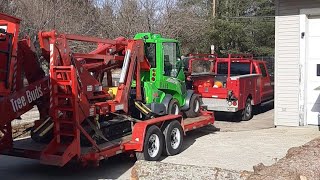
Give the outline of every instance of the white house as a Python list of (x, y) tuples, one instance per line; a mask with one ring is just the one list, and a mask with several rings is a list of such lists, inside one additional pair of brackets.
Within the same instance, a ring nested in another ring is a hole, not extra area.
[(276, 0), (276, 25), (275, 66), (275, 125), (280, 126), (293, 126), (316, 125), (320, 125), (320, 90), (315, 89), (320, 86), (320, 0)]

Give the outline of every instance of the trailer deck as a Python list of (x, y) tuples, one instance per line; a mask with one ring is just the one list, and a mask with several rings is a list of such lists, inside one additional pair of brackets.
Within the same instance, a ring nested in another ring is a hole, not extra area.
[[(106, 159), (113, 156), (124, 152), (135, 151), (135, 150), (130, 148), (126, 149), (126, 146), (131, 147), (132, 143), (133, 143), (132, 134), (130, 134), (121, 138), (104, 143), (98, 145), (100, 151), (91, 146), (89, 147), (81, 146), (81, 155), (80, 159), (92, 160), (97, 159), (101, 160), (102, 159)], [(13, 148), (5, 151), (1, 152), (2, 155), (7, 155), (11, 156), (28, 158), (33, 159), (41, 159), (41, 155), (48, 145), (44, 143), (40, 143), (33, 141), (29, 136), (28, 138), (24, 138), (13, 141)], [(211, 113), (207, 112), (203, 112), (204, 115), (194, 118), (187, 118), (182, 120), (184, 121), (180, 124), (183, 124), (184, 132), (187, 132), (199, 128), (209, 125), (214, 123), (214, 119)]]

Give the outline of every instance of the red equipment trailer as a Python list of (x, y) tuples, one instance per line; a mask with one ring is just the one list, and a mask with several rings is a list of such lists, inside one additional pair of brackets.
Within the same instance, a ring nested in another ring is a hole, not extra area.
[[(232, 112), (237, 114), (243, 120), (250, 120), (252, 117), (252, 106), (271, 101), (273, 100), (273, 87), (264, 61), (254, 60), (252, 55), (230, 55), (226, 58), (218, 58), (211, 54), (211, 58), (201, 55), (200, 57), (195, 55), (189, 60), (189, 72), (195, 92), (201, 95), (203, 104), (208, 110), (215, 111)], [(200, 69), (203, 65), (204, 69), (197, 70), (196, 68)]]
[[(39, 32), (39, 41), (43, 56), (50, 64), (50, 77), (44, 77), (40, 71), (31, 75), (29, 85), (19, 91), (12, 91), (6, 96), (0, 99), (0, 107), (6, 107), (5, 111), (9, 112), (9, 116), (1, 117), (0, 122), (1, 132), (5, 135), (0, 138), (0, 153), (2, 154), (20, 157), (39, 159), (41, 163), (50, 165), (63, 166), (72, 160), (80, 161), (85, 164), (90, 163), (98, 164), (99, 161), (124, 152), (136, 153), (138, 159), (153, 160), (158, 160), (163, 152), (167, 155), (174, 155), (180, 152), (185, 132), (214, 123), (213, 113), (203, 111), (200, 117), (189, 119), (184, 119), (179, 115), (158, 116), (154, 114), (151, 119), (132, 117), (130, 113), (139, 108), (131, 105), (135, 102), (142, 102), (140, 72), (150, 70), (150, 66), (144, 54), (144, 42), (140, 40), (129, 40), (121, 37), (113, 40), (67, 34), (60, 34), (55, 31)], [(13, 141), (11, 123), (13, 119), (30, 110), (33, 105), (38, 103), (42, 105), (38, 109), (45, 115), (48, 109), (50, 117), (40, 119), (33, 130), (33, 134), (39, 135), (50, 132), (49, 144), (36, 142), (30, 138), (21, 140)], [(74, 41), (84, 43), (95, 43), (98, 48), (88, 53), (76, 52), (71, 49), (69, 44)], [(29, 46), (22, 48), (26, 52), (17, 57), (23, 62), (32, 62), (36, 59)], [(112, 70), (117, 68), (122, 69), (118, 87), (113, 86)], [(133, 79), (136, 85), (134, 98), (131, 94)], [(25, 102), (28, 97), (28, 91), (32, 91), (31, 102)], [(1, 14), (0, 18), (7, 22), (6, 15)], [(114, 88), (118, 89), (115, 95), (109, 92)], [(26, 72), (33, 71), (34, 67), (27, 67)], [(10, 102), (16, 102), (16, 106), (10, 106)], [(37, 78), (31, 79), (38, 73)], [(21, 64), (17, 63), (19, 69)]]

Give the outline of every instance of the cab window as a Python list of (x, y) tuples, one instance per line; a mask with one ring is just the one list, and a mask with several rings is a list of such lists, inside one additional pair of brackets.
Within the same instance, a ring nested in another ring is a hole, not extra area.
[(179, 69), (177, 60), (178, 58), (178, 51), (177, 44), (175, 43), (163, 43), (163, 52), (164, 64), (164, 68), (165, 76), (168, 76), (175, 77), (178, 75), (178, 71)]
[(145, 50), (146, 56), (151, 66), (151, 68), (156, 68), (156, 44), (154, 43), (146, 43), (145, 46)]
[(231, 65), (230, 70), (231, 75), (243, 75), (250, 74), (250, 63), (244, 63), (232, 62)]
[(219, 62), (217, 65), (217, 74), (226, 75), (228, 74), (228, 63), (226, 62)]
[(259, 65), (262, 75), (262, 77), (267, 77), (267, 72), (263, 63), (260, 63)]

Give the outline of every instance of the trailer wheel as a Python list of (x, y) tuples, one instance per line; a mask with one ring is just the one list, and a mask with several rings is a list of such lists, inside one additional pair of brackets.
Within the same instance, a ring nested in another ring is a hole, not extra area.
[(195, 94), (193, 94), (190, 100), (190, 108), (186, 111), (184, 112), (185, 116), (189, 118), (193, 118), (199, 116), (200, 112), (200, 105), (201, 105), (199, 96)]
[(183, 142), (183, 130), (180, 123), (176, 120), (169, 123), (163, 132), (164, 136), (165, 142), (164, 154), (170, 156), (178, 154), (181, 150)]
[(159, 160), (159, 159), (161, 156), (163, 149), (164, 143), (164, 139), (163, 135), (161, 131), (157, 126), (153, 125), (147, 129), (146, 135), (144, 141), (143, 151), (141, 152), (136, 152), (136, 156), (138, 160), (155, 161)]
[(244, 121), (247, 121), (251, 119), (253, 115), (253, 108), (251, 103), (251, 99), (249, 97), (246, 101), (245, 108), (242, 112), (242, 116), (241, 117), (243, 118), (240, 118)]
[(171, 99), (170, 103), (169, 101), (168, 110), (168, 114), (170, 114), (179, 115), (180, 113), (180, 107), (178, 101), (175, 99)]

